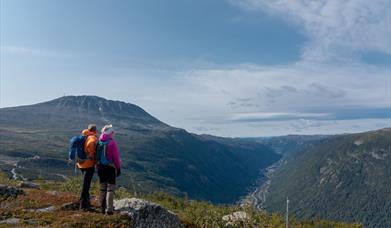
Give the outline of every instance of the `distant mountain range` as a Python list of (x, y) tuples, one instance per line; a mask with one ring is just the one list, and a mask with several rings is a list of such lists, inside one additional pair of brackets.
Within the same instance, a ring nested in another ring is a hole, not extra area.
[(246, 140), (258, 142), (262, 144), (266, 145), (272, 148), (275, 152), (284, 156), (285, 157), (294, 156), (310, 147), (315, 145), (328, 138), (333, 137), (332, 135), (288, 135), (284, 136), (268, 137), (249, 138), (245, 138)]
[(266, 200), (266, 210), (285, 212), (285, 198), (289, 196), (291, 212), (299, 218), (306, 218), (319, 217), (325, 219), (329, 219), (363, 223), (367, 227), (391, 227), (391, 128), (362, 133), (333, 136), (323, 140), (286, 159), (272, 176), (269, 191)]
[(32, 105), (7, 108), (0, 108), (0, 168), (16, 177), (34, 179), (40, 178), (51, 179), (60, 179), (73, 174), (74, 169), (66, 163), (67, 157), (68, 143), (71, 136), (76, 135), (90, 123), (94, 123), (101, 127), (105, 124), (110, 123), (114, 125), (123, 163), (123, 175), (119, 178), (120, 184), (124, 185), (137, 192), (166, 191), (181, 195), (185, 194), (194, 199), (201, 199), (219, 203), (231, 203), (236, 201), (248, 191), (248, 187), (259, 177), (261, 169), (267, 167), (282, 157), (269, 147), (259, 143), (236, 139), (202, 136), (189, 133), (182, 129), (172, 127), (160, 121), (135, 105), (118, 101), (113, 101), (94, 96), (66, 96), (54, 100)]

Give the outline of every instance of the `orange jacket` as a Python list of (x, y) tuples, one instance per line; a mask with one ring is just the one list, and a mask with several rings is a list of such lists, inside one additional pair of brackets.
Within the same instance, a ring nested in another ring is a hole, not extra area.
[(83, 136), (87, 136), (87, 138), (84, 145), (84, 149), (86, 153), (87, 157), (91, 157), (93, 159), (89, 159), (81, 163), (77, 163), (78, 167), (81, 168), (89, 168), (94, 166), (96, 162), (95, 163), (95, 159), (96, 147), (97, 137), (95, 132), (92, 132), (87, 129), (86, 129), (82, 131)]

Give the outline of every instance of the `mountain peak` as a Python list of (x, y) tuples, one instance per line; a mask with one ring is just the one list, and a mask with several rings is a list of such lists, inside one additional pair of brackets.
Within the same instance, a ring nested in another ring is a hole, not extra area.
[[(32, 105), (7, 108), (0, 109), (1, 113), (0, 123), (3, 122), (17, 122), (22, 123), (26, 121), (30, 123), (33, 122), (36, 124), (40, 122), (42, 126), (48, 125), (52, 126), (56, 123), (68, 121), (70, 125), (80, 126), (89, 122), (93, 122), (99, 124), (103, 124), (112, 123), (118, 126), (128, 129), (147, 129), (159, 127), (160, 128), (164, 128), (168, 126), (157, 119), (138, 106), (133, 104), (120, 101), (108, 100), (104, 98), (96, 96), (65, 96), (57, 98), (53, 100)], [(15, 117), (20, 116), (20, 118)]]
[(93, 106), (101, 107), (103, 103), (111, 106), (116, 105), (118, 106), (119, 104), (126, 105), (134, 107), (141, 108), (133, 104), (120, 101), (109, 100), (102, 97), (90, 95), (81, 95), (79, 96), (66, 96), (60, 97), (50, 101), (42, 103), (41, 104), (47, 103), (49, 104), (53, 104), (60, 105), (60, 104), (68, 106), (78, 106), (78, 107), (86, 105)]
[(55, 105), (56, 110), (68, 109), (72, 109), (77, 108), (79, 112), (91, 113), (104, 114), (102, 113), (108, 114), (126, 116), (124, 115), (141, 116), (147, 116), (151, 118), (155, 119), (139, 106), (133, 104), (120, 101), (110, 100), (101, 97), (89, 95), (83, 95), (79, 96), (64, 96), (41, 104), (51, 105)]

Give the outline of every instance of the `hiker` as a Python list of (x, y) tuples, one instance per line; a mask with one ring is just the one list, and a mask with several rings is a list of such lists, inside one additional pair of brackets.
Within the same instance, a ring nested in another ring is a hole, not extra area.
[(112, 215), (114, 210), (113, 205), (113, 200), (116, 181), (116, 178), (120, 176), (121, 172), (121, 164), (118, 147), (116, 142), (113, 138), (114, 132), (112, 124), (106, 125), (102, 128), (101, 133), (97, 147), (97, 167), (100, 185), (99, 203), (101, 208), (101, 212), (104, 214)]
[(90, 209), (91, 204), (90, 201), (90, 194), (89, 192), (91, 183), (95, 170), (95, 157), (97, 137), (96, 134), (96, 124), (89, 124), (87, 129), (82, 131), (82, 135), (86, 136), (84, 146), (84, 150), (87, 157), (87, 160), (77, 162), (77, 166), (81, 171), (83, 175), (83, 185), (80, 198), (80, 209), (86, 210)]

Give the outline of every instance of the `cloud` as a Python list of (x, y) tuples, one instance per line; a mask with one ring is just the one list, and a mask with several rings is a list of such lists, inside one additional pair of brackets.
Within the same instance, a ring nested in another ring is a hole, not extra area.
[[(390, 126), (391, 90), (391, 81), (389, 64), (385, 66), (363, 64), (359, 60), (361, 55), (367, 52), (391, 55), (390, 32), (390, 7), (388, 1), (380, 0), (369, 1), (359, 0), (321, 0), (317, 1), (295, 0), (238, 0), (234, 3), (251, 10), (261, 10), (285, 19), (308, 36), (308, 41), (303, 48), (300, 61), (286, 65), (263, 66), (252, 64), (219, 65), (200, 59), (194, 62), (186, 64), (176, 62), (171, 65), (183, 65), (179, 69), (175, 67), (162, 71), (152, 67), (144, 71), (133, 68), (117, 68), (111, 64), (76, 66), (61, 63), (57, 65), (47, 64), (38, 65), (33, 61), (26, 61), (30, 65), (16, 64), (9, 64), (2, 70), (10, 72), (2, 82), (8, 86), (1, 91), (18, 91), (21, 81), (28, 85), (24, 93), (13, 94), (25, 103), (28, 98), (25, 94), (34, 94), (41, 99), (57, 94), (96, 94), (109, 88), (115, 88), (105, 98), (122, 100), (139, 105), (158, 118), (171, 125), (183, 128), (196, 133), (205, 133), (226, 136), (251, 136), (282, 135), (295, 133), (308, 134), (326, 134), (362, 131)], [(57, 54), (50, 51), (16, 47), (1, 47), (1, 53), (32, 56), (51, 57)], [(92, 78), (100, 79), (110, 76), (110, 80), (96, 80), (93, 88), (83, 86)], [(54, 87), (42, 90), (42, 80), (47, 84), (60, 84), (62, 88)], [(22, 74), (39, 75), (40, 82), (36, 77), (24, 78)]]
[(390, 10), (391, 6), (389, 0), (375, 0), (371, 1), (363, 0), (348, 0), (344, 1), (336, 0), (323, 0), (315, 1), (293, 0), (240, 0), (231, 2), (251, 10), (261, 10), (285, 19), (299, 27), (311, 39), (303, 49), (303, 59), (310, 61), (330, 61), (341, 60), (348, 61), (357, 60), (362, 53), (371, 52), (377, 52), (391, 55), (391, 19)]
[[(363, 64), (347, 64), (343, 66), (320, 63), (309, 63), (302, 62), (295, 64), (282, 66), (266, 67), (251, 65), (242, 65), (209, 69), (192, 69), (191, 71), (178, 73), (178, 84), (165, 88), (175, 93), (166, 95), (171, 98), (180, 97), (180, 105), (174, 105), (174, 110), (166, 120), (171, 124), (185, 115), (189, 117), (182, 125), (188, 130), (200, 133), (210, 133), (230, 136), (251, 135), (255, 136), (268, 134), (281, 134), (285, 128), (285, 134), (297, 132), (304, 133), (326, 131), (322, 133), (335, 133), (352, 127), (348, 132), (354, 129), (371, 129), (390, 126), (386, 124), (391, 118), (391, 83), (390, 72), (388, 68), (370, 66)], [(364, 127), (355, 127), (346, 123), (360, 124), (360, 120), (365, 123)], [(198, 128), (202, 125), (206, 128)], [(276, 131), (273, 133), (273, 125)], [(203, 131), (208, 128), (212, 130)]]
[(329, 113), (285, 113), (284, 112), (278, 113), (271, 113), (267, 112), (257, 113), (251, 112), (253, 113), (244, 113), (234, 114), (227, 119), (227, 120), (237, 122), (261, 122), (259, 121), (282, 120), (299, 119), (306, 118), (311, 119), (322, 118), (326, 117), (330, 115)]

